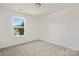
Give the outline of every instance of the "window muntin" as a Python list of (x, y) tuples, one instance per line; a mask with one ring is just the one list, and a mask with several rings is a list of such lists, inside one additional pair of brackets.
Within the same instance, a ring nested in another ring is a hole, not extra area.
[(20, 36), (24, 35), (24, 19), (19, 17), (14, 16), (13, 19), (13, 33), (14, 31), (13, 35), (16, 36)]

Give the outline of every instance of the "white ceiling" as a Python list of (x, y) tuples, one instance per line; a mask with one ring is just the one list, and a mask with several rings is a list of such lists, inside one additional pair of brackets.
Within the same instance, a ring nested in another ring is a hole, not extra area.
[[(72, 7), (73, 6), (79, 5), (79, 4), (74, 4), (68, 3), (70, 4), (66, 3), (40, 3), (43, 5), (39, 8), (38, 9), (35, 5), (34, 7), (34, 3), (1, 3), (0, 6), (2, 7), (7, 8), (11, 10), (12, 10), (23, 13), (31, 15), (36, 15), (41, 16), (45, 15), (59, 11), (63, 9)], [(20, 9), (22, 10), (19, 10)]]

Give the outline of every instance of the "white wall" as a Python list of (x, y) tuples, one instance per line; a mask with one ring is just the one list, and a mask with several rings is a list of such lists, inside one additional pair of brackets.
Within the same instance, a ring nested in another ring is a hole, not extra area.
[(40, 35), (42, 40), (52, 43), (60, 45), (64, 47), (71, 48), (77, 50), (79, 50), (79, 7), (78, 6), (76, 7), (70, 8), (59, 11), (55, 13), (50, 14), (52, 15), (47, 16), (42, 19), (41, 20), (40, 26), (41, 28), (41, 34)]
[[(31, 16), (29, 15), (21, 14), (14, 11), (12, 11), (2, 8), (0, 10), (0, 48), (2, 48), (12, 46), (18, 44), (19, 44), (30, 41), (34, 40), (39, 39), (52, 43), (60, 45), (68, 48), (77, 49), (79, 50), (79, 45), (78, 47), (79, 43), (79, 14), (78, 10), (79, 12), (79, 7), (74, 7), (72, 8), (66, 9), (59, 11), (55, 13), (52, 13), (52, 14), (45, 17), (44, 18)], [(12, 31), (13, 27), (12, 29), (12, 16), (17, 16), (22, 17), (26, 19), (26, 27), (25, 36), (17, 37), (13, 37), (12, 34), (13, 34)]]
[[(38, 34), (38, 20), (36, 19), (40, 19), (35, 17), (25, 14), (27, 15), (23, 14), (21, 14), (14, 11), (9, 10), (2, 8), (0, 8), (0, 48), (2, 48), (12, 46), (18, 44), (19, 44), (30, 41), (38, 39), (39, 35)], [(25, 18), (26, 22), (26, 26), (25, 30), (26, 28), (25, 35), (20, 37), (15, 37), (11, 36), (13, 35), (12, 29), (13, 31), (12, 22), (12, 16), (16, 16), (20, 17)]]

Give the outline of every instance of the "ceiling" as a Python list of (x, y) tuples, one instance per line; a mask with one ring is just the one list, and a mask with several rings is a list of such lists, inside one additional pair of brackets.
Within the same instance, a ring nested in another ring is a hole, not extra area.
[(69, 8), (73, 6), (79, 5), (79, 4), (75, 3), (77, 4), (73, 3), (41, 3), (41, 7), (37, 8), (34, 3), (1, 3), (0, 6), (8, 9), (22, 13), (28, 14), (31, 15), (39, 16), (48, 15), (48, 14), (56, 12), (62, 10), (66, 8)]

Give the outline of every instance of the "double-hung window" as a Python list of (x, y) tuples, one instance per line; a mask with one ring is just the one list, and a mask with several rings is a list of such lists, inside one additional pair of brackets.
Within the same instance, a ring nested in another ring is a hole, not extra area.
[(13, 16), (13, 33), (14, 31), (13, 35), (15, 36), (19, 36), (24, 35), (24, 19), (19, 17)]

